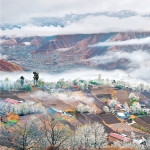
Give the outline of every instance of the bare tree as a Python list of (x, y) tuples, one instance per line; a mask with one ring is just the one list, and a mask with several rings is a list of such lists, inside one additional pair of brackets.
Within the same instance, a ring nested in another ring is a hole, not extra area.
[(125, 111), (129, 112), (130, 110), (130, 109), (127, 103), (125, 101), (124, 106)]
[(107, 142), (106, 137), (107, 137), (107, 133), (106, 135), (103, 125), (96, 122), (92, 124), (87, 124), (83, 126), (77, 128), (77, 129), (73, 135), (70, 139), (71, 146), (73, 146), (73, 148), (76, 148), (80, 146), (84, 148), (99, 148), (104, 146)]
[(57, 121), (55, 116), (49, 115), (43, 115), (40, 119), (41, 122), (40, 127), (40, 131), (41, 131), (44, 138), (42, 140), (42, 145), (43, 143), (46, 147), (48, 145), (56, 147), (57, 150), (60, 146), (61, 146), (68, 140), (71, 130), (69, 129), (70, 128), (61, 124)]
[(7, 128), (2, 127), (0, 134), (0, 141), (1, 145), (3, 145), (7, 147), (10, 147), (16, 150), (28, 150), (32, 149), (36, 150), (40, 150), (40, 146), (39, 144), (41, 140), (41, 135), (40, 130), (39, 130), (35, 120), (31, 120), (31, 119), (29, 120), (24, 120), (24, 122), (23, 123), (19, 123), (11, 127)]
[(129, 149), (142, 150), (146, 150), (144, 146), (145, 145), (136, 144), (132, 142), (121, 142), (118, 141), (114, 142), (114, 143), (113, 147), (118, 148), (124, 148)]

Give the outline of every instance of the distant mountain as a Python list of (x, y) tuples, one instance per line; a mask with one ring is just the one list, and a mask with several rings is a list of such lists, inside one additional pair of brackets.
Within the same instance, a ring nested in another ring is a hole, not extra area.
[[(36, 54), (40, 53), (44, 55), (45, 54), (51, 54), (57, 51), (59, 51), (59, 53), (67, 53), (70, 51), (77, 54), (77, 52), (84, 53), (84, 58), (90, 58), (94, 56), (103, 54), (104, 52), (112, 50), (117, 51), (123, 50), (124, 51), (133, 51), (139, 49), (148, 50), (150, 47), (150, 45), (132, 45), (112, 46), (94, 47), (90, 47), (90, 45), (93, 45), (98, 43), (99, 42), (104, 42), (108, 40), (113, 42), (116, 41), (122, 41), (134, 39), (136, 38), (137, 39), (141, 38), (150, 37), (150, 32), (144, 32), (138, 33), (131, 32), (127, 33), (111, 33), (91, 34), (87, 34), (65, 35), (59, 35), (54, 38), (41, 46), (39, 46), (39, 48), (32, 52), (32, 54)], [(64, 49), (67, 48), (69, 49)]]
[[(26, 25), (31, 24), (37, 26), (53, 26), (58, 27), (56, 26), (65, 27), (67, 25), (75, 22), (90, 16), (105, 16), (112, 17), (123, 18), (127, 18), (132, 16), (136, 16), (137, 14), (136, 12), (128, 10), (120, 10), (122, 11), (117, 11), (107, 12), (109, 11), (101, 12), (92, 13), (80, 14), (67, 14), (63, 17), (32, 17), (29, 22), (26, 22), (18, 24), (10, 24), (4, 23), (6, 24), (1, 24), (0, 28), (3, 30), (9, 29), (13, 29), (16, 28), (20, 29), (24, 26), (28, 26)], [(142, 17), (146, 17), (148, 16), (144, 16)]]
[(24, 70), (20, 67), (12, 63), (4, 61), (5, 60), (0, 60), (0, 71), (7, 71), (11, 72), (18, 71), (22, 71)]
[(56, 36), (43, 37), (37, 36), (33, 36), (35, 37), (24, 37), (22, 38), (18, 37), (14, 38), (2, 37), (2, 41), (3, 40), (5, 41), (1, 43), (1, 45), (6, 46), (14, 46), (18, 45), (19, 47), (19, 45), (24, 46), (32, 45), (33, 46), (38, 46), (42, 45), (46, 43), (50, 40), (54, 38)]
[(110, 60), (112, 61), (104, 60), (103, 62), (98, 60), (94, 61), (93, 60), (102, 58), (100, 56), (106, 55), (108, 51), (109, 52), (126, 52), (130, 53), (138, 50), (142, 50), (150, 53), (150, 44), (142, 44), (140, 45), (136, 44), (130, 45), (110, 46), (92, 47), (90, 46), (100, 42), (104, 42), (111, 41), (109, 42), (120, 41), (124, 41), (134, 39), (139, 39), (143, 38), (150, 37), (150, 32), (121, 32), (117, 33), (110, 33), (88, 34), (61, 35), (45, 37), (36, 36), (34, 37), (29, 37), (19, 38), (19, 37), (12, 39), (3, 37), (4, 43), (2, 43), (2, 55), (7, 55), (9, 60), (14, 63), (19, 61), (20, 66), (26, 70), (30, 70), (33, 71), (35, 67), (37, 71), (48, 71), (55, 72), (68, 70), (70, 69), (83, 67), (108, 70), (120, 69), (123, 70), (130, 69), (126, 66), (131, 62), (123, 57)]
[(13, 39), (6, 40), (3, 44), (4, 45), (18, 45), (17, 41), (15, 41), (17, 40), (13, 38)]

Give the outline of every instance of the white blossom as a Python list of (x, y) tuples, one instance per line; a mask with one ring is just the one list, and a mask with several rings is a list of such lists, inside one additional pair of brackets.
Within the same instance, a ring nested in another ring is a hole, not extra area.
[(103, 106), (103, 111), (107, 113), (109, 112), (109, 108), (107, 106)]

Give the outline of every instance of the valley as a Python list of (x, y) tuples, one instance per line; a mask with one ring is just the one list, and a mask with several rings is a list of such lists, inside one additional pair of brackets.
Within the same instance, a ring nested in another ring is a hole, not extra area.
[(117, 69), (126, 70), (132, 68), (131, 61), (127, 58), (123, 57), (115, 58), (109, 61), (98, 61), (97, 58), (102, 56), (102, 59), (108, 55), (118, 52), (122, 53), (124, 52), (129, 53), (133, 53), (134, 51), (141, 50), (149, 53), (149, 45), (145, 44), (141, 45), (109, 46), (95, 47), (91, 47), (91, 46), (100, 42), (111, 41), (122, 41), (131, 40), (137, 38), (145, 38), (150, 36), (149, 31), (144, 33), (114, 33), (83, 35), (85, 34), (73, 35), (64, 35), (49, 37), (36, 37), (16, 38), (12, 39), (3, 37), (2, 39), (6, 42), (1, 43), (1, 47), (0, 51), (2, 56), (5, 55), (7, 56), (7, 61), (11, 62), (21, 67), (27, 71), (31, 71), (36, 70), (40, 72), (52, 72), (50, 73), (63, 72), (75, 68), (92, 68), (106, 70), (113, 70)]

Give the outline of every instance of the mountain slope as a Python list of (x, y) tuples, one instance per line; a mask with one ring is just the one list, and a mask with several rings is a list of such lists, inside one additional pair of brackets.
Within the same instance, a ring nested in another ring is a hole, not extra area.
[[(150, 32), (120, 32), (118, 33), (110, 33), (88, 34), (62, 35), (59, 35), (51, 37), (39, 37), (35, 36), (35, 37), (14, 38), (18, 45), (14, 47), (9, 45), (2, 46), (3, 50), (3, 55), (7, 55), (10, 61), (14, 60), (19, 63), (21, 67), (25, 68), (25, 70), (29, 70), (33, 71), (34, 68), (39, 71), (51, 71), (53, 72), (69, 70), (73, 68), (88, 67), (97, 69), (112, 70), (117, 69), (126, 70), (130, 67), (137, 67), (141, 64), (136, 64), (132, 63), (128, 57), (124, 57), (121, 53), (123, 52), (129, 54), (140, 50), (144, 53), (150, 53), (150, 44), (140, 44), (142, 45), (134, 44), (114, 46), (102, 46), (92, 47), (90, 46), (102, 42), (113, 42), (126, 41), (134, 39), (139, 39), (143, 38), (150, 37)], [(119, 52), (119, 57), (115, 56), (115, 52)], [(32, 43), (28, 46), (23, 43)], [(8, 41), (11, 39), (3, 39)], [(114, 56), (110, 56), (112, 52)], [(146, 63), (148, 65), (148, 59)]]
[(20, 67), (12, 63), (7, 62), (3, 60), (0, 60), (0, 71), (8, 71), (12, 72), (17, 71), (22, 71), (24, 70)]

